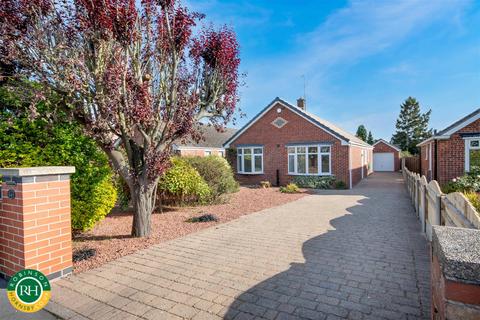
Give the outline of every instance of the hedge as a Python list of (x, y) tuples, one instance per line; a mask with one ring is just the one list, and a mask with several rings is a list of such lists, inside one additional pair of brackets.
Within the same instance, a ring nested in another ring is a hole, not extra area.
[(208, 185), (211, 191), (211, 196), (213, 201), (224, 194), (236, 192), (239, 190), (239, 184), (234, 178), (232, 169), (226, 159), (220, 156), (210, 155), (212, 156), (200, 157), (199, 156), (193, 157), (185, 157), (184, 159), (196, 169)]
[(185, 158), (177, 157), (171, 157), (171, 166), (161, 178), (158, 186), (158, 190), (164, 202), (187, 203), (203, 203), (207, 202), (211, 195), (211, 191), (208, 185), (198, 172), (189, 163)]
[(329, 189), (333, 187), (334, 186), (335, 178), (332, 176), (295, 176), (292, 182), (302, 188), (325, 189)]
[(117, 194), (111, 179), (112, 174), (106, 155), (97, 146), (93, 140), (83, 135), (79, 125), (69, 122), (62, 118), (57, 122), (51, 122), (41, 118), (33, 120), (28, 119), (26, 114), (16, 111), (24, 107), (15, 97), (13, 93), (0, 86), (0, 146), (0, 167), (60, 166), (74, 166), (77, 170), (71, 177), (72, 213), (72, 228), (76, 230), (87, 230), (93, 227), (95, 223), (101, 220), (114, 206)]

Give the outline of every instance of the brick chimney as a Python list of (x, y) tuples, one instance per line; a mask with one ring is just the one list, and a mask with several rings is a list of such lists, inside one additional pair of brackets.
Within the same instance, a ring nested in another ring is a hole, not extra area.
[(306, 110), (306, 100), (304, 98), (300, 98), (298, 99), (297, 100), (297, 104), (298, 108), (303, 109), (301, 110)]

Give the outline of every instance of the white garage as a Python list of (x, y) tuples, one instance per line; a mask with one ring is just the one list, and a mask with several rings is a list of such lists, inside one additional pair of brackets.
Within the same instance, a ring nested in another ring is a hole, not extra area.
[(394, 171), (394, 153), (392, 152), (375, 152), (377, 153), (373, 153), (373, 170), (376, 171)]
[(378, 139), (373, 145), (374, 146), (373, 153), (373, 171), (383, 171), (392, 172), (400, 170), (400, 148), (382, 139)]

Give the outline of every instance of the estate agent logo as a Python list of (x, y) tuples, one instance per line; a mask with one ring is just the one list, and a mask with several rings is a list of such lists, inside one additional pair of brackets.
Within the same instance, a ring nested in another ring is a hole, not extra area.
[(7, 288), (7, 295), (9, 300), (13, 307), (20, 311), (30, 313), (37, 312), (46, 306), (51, 296), (51, 288), (47, 277), (42, 273), (36, 270), (26, 269), (17, 273), (9, 280)]

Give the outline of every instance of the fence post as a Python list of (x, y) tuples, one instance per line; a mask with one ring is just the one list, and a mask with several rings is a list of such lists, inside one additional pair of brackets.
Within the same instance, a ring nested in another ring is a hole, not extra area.
[[(421, 227), (423, 233), (425, 234), (426, 232), (426, 221), (428, 213), (428, 203), (426, 197), (426, 186), (425, 184), (421, 184), (421, 211), (419, 215), (420, 215)], [(425, 177), (423, 177), (425, 180), (426, 181)]]
[(415, 214), (417, 210), (417, 180), (417, 176), (416, 173), (413, 177), (413, 205), (415, 208)]
[(428, 221), (427, 227), (428, 226), (426, 231), (428, 240), (431, 241), (432, 237), (432, 227), (435, 225), (440, 225), (441, 218), (441, 214), (442, 200), (441, 202), (442, 193), (440, 188), (437, 182), (434, 180), (427, 185), (427, 189), (428, 197), (432, 203), (432, 208), (428, 207), (427, 223)]
[(441, 223), (441, 210), (442, 204), (441, 197), (442, 197), (441, 195), (437, 195), (436, 197), (435, 206), (435, 219), (436, 225), (440, 225)]
[(412, 173), (410, 173), (410, 179), (411, 199), (413, 205), (415, 201), (414, 200), (414, 192), (415, 194), (414, 185), (414, 177)]
[(420, 204), (419, 202), (420, 194), (419, 196), (420, 190), (420, 179), (418, 174), (416, 175), (415, 184), (415, 191), (416, 189), (415, 196), (415, 210), (418, 218), (419, 212), (419, 208)]

